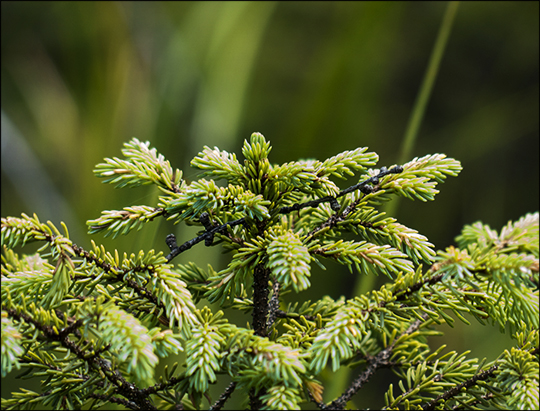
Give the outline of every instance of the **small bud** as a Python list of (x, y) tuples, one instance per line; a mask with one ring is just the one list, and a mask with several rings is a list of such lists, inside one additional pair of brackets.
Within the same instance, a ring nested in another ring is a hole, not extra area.
[(209, 214), (207, 212), (203, 212), (199, 217), (200, 222), (201, 222), (207, 231), (211, 230), (213, 228), (210, 222)]
[(379, 178), (376, 176), (375, 176), (371, 178), (372, 183), (375, 185), (377, 185), (379, 182)]
[(379, 174), (383, 174), (387, 172), (387, 167), (383, 166), (384, 167), (381, 167)]
[(373, 192), (373, 187), (368, 185), (367, 185), (360, 188), (360, 191), (365, 194), (369, 194)]
[(208, 247), (212, 245), (214, 237), (213, 233), (212, 235), (207, 235), (205, 238), (205, 246), (207, 246)]
[(333, 197), (330, 201), (330, 205), (332, 209), (332, 210), (337, 211), (341, 208), (341, 206), (339, 202), (334, 198)]
[(166, 243), (170, 249), (171, 251), (177, 248), (177, 243), (176, 238), (174, 234), (169, 234), (166, 238)]
[(396, 166), (391, 169), (390, 170), (391, 173), (395, 173), (397, 174), (403, 172), (403, 166), (399, 165), (397, 166)]

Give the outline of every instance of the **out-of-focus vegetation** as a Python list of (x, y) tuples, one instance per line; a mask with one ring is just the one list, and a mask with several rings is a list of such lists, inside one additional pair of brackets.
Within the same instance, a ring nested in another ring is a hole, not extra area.
[[(271, 160), (276, 163), (311, 157), (322, 159), (363, 145), (380, 154), (380, 166), (397, 163), (403, 135), (447, 4), (435, 2), (1, 2), (2, 35), (1, 87), (2, 109), (2, 216), (38, 213), (41, 220), (66, 221), (74, 241), (85, 247), (90, 243), (84, 223), (99, 216), (101, 211), (136, 204), (152, 204), (158, 193), (145, 188), (116, 191), (93, 176), (92, 168), (106, 156), (119, 156), (122, 143), (133, 137), (149, 141), (190, 179), (197, 175), (189, 167), (189, 160), (206, 145), (236, 151), (252, 132), (260, 131), (272, 142)], [(434, 203), (401, 201), (397, 213), (401, 222), (427, 236), (439, 249), (453, 243), (462, 226), (480, 220), (498, 230), (508, 221), (538, 209), (539, 140), (538, 73), (539, 2), (465, 2), (460, 5), (412, 156), (441, 152), (461, 161), (464, 169), (459, 178), (448, 181)], [(193, 232), (158, 221), (150, 228), (124, 238), (96, 239), (110, 249), (130, 252), (153, 248), (167, 252), (164, 237), (175, 230), (180, 242), (193, 237)], [(335, 297), (350, 294), (353, 275), (336, 271), (313, 277), (310, 299), (328, 293)], [(478, 342), (461, 341), (459, 331), (448, 337), (453, 349), (472, 349), (474, 355), (487, 356), (498, 330), (478, 331)], [(201, 246), (184, 257), (219, 264), (219, 257)]]

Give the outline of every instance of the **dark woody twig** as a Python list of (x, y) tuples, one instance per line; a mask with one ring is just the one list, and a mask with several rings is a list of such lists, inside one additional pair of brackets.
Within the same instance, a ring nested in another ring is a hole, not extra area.
[[(50, 341), (56, 341), (73, 353), (81, 360), (85, 362), (91, 367), (100, 371), (112, 384), (116, 386), (115, 393), (124, 396), (127, 400), (117, 400), (129, 408), (153, 410), (156, 409), (149, 400), (148, 396), (143, 394), (135, 385), (129, 382), (117, 371), (112, 370), (108, 361), (98, 356), (82, 350), (75, 342), (68, 338), (67, 333), (75, 330), (75, 326), (69, 326), (64, 329), (59, 331), (51, 326), (44, 325), (38, 320), (25, 313), (21, 313), (14, 309), (7, 309), (8, 316), (14, 319), (31, 324), (42, 333), (45, 338)], [(74, 324), (78, 326), (82, 325), (82, 321), (78, 321)]]
[(372, 191), (368, 184), (378, 184), (380, 178), (390, 174), (397, 174), (403, 171), (403, 166), (395, 166), (388, 170), (384, 167), (381, 168), (378, 174), (367, 179), (355, 185), (349, 187), (339, 192), (335, 197), (329, 196), (324, 197), (303, 203), (295, 204), (291, 206), (281, 208), (279, 213), (285, 214), (305, 208), (310, 207), (316, 207), (320, 204), (326, 202), (330, 202), (333, 209), (336, 207), (336, 199), (354, 191), (359, 190), (366, 194), (370, 193)]
[[(354, 191), (359, 190), (366, 194), (370, 194), (373, 190), (370, 184), (378, 184), (380, 178), (390, 174), (397, 174), (403, 172), (403, 167), (399, 165), (389, 169), (382, 167), (377, 175), (369, 178), (355, 185), (349, 187), (341, 191), (335, 196), (328, 196), (317, 199), (280, 208), (278, 214), (286, 214), (309, 207), (317, 207), (320, 203), (330, 202), (332, 209), (339, 209), (339, 204), (336, 199)], [(207, 246), (211, 245), (214, 234), (225, 232), (227, 226), (233, 227), (247, 222), (245, 217), (219, 225), (213, 225), (209, 219), (207, 213), (202, 213), (200, 217), (201, 223), (205, 226), (206, 232), (186, 242), (179, 246), (176, 245), (176, 239), (174, 234), (169, 234), (166, 239), (167, 244), (171, 251), (167, 257), (167, 261), (169, 262), (178, 255), (204, 240)]]
[(236, 387), (237, 383), (235, 382), (231, 382), (224, 392), (220, 395), (219, 399), (209, 408), (210, 411), (219, 410), (223, 407), (225, 403), (234, 391)]
[(493, 377), (494, 373), (498, 369), (498, 365), (495, 365), (490, 368), (477, 373), (476, 375), (469, 379), (458, 385), (453, 387), (447, 391), (440, 395), (423, 406), (423, 410), (434, 410), (438, 402), (442, 400), (447, 400), (455, 396), (461, 392), (465, 389), (469, 388), (477, 384), (477, 381), (486, 380), (489, 378)]
[(186, 242), (179, 246), (176, 245), (176, 239), (174, 234), (169, 234), (166, 239), (166, 244), (170, 247), (171, 251), (167, 257), (166, 256), (168, 263), (175, 257), (181, 253), (189, 249), (198, 243), (204, 240), (206, 245), (211, 245), (207, 239), (212, 239), (215, 233), (224, 232), (227, 226), (233, 227), (245, 223), (245, 218), (241, 218), (215, 227), (208, 231)]
[[(398, 339), (397, 337), (394, 342), (383, 350), (379, 352), (375, 357), (368, 358), (368, 368), (358, 376), (352, 383), (345, 393), (328, 405), (322, 407), (322, 409), (335, 410), (340, 410), (344, 409), (348, 401), (365, 385), (378, 369), (388, 366), (388, 363), (393, 351), (395, 343)], [(422, 323), (420, 320), (415, 320), (402, 335), (410, 334), (418, 329)], [(427, 318), (427, 314), (425, 314), (421, 317)]]

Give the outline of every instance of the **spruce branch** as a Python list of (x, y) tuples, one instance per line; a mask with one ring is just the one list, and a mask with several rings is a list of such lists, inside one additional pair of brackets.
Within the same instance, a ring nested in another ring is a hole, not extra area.
[[(316, 207), (320, 204), (328, 202), (329, 203), (335, 202), (336, 198), (355, 191), (364, 189), (364, 191), (371, 193), (373, 189), (365, 189), (369, 184), (378, 183), (380, 178), (393, 173), (399, 173), (402, 169), (399, 165), (389, 170), (385, 168), (381, 169), (378, 174), (360, 183), (354, 185), (340, 192), (336, 197), (328, 196), (319, 199), (296, 204), (288, 207), (283, 207), (279, 209), (279, 214), (287, 214), (308, 207)], [(212, 236), (217, 233), (223, 233), (229, 225), (231, 227), (246, 223), (246, 218), (242, 217), (233, 221), (216, 226), (204, 233), (192, 239), (187, 241), (180, 246), (176, 246), (176, 239), (173, 240), (172, 234), (168, 236), (167, 245), (170, 243), (174, 246), (169, 246), (171, 253), (167, 256), (167, 260), (170, 261), (179, 254), (189, 249), (198, 243)]]
[(238, 161), (235, 154), (224, 151), (220, 151), (216, 146), (212, 149), (205, 145), (203, 151), (198, 154), (191, 162), (191, 166), (203, 171), (202, 175), (215, 177), (217, 179), (224, 178), (228, 180), (233, 184), (237, 184), (247, 179), (246, 175), (243, 168)]
[(217, 226), (206, 232), (192, 239), (187, 241), (178, 247), (176, 244), (176, 239), (174, 235), (170, 234), (167, 238), (167, 244), (172, 251), (166, 257), (168, 262), (181, 253), (189, 249), (198, 243), (213, 238), (214, 234), (224, 232), (228, 226), (233, 227), (241, 224), (245, 224), (246, 220), (245, 218), (242, 218)]
[[(91, 267), (95, 266), (101, 268), (105, 274), (109, 274), (109, 278), (114, 282), (124, 283), (141, 298), (159, 309), (159, 315), (155, 315), (161, 321), (170, 324), (177, 324), (183, 333), (187, 333), (188, 325), (194, 321), (193, 313), (195, 306), (191, 300), (191, 296), (184, 282), (164, 264), (165, 260), (160, 253), (155, 257), (153, 250), (147, 254), (140, 252), (136, 258), (134, 254), (128, 259), (125, 254), (121, 268), (118, 253), (114, 257), (103, 248), (98, 248), (93, 242), (94, 248), (90, 253), (73, 243), (72, 248), (78, 256), (83, 257), (86, 265)], [(103, 290), (102, 294), (110, 298), (109, 293)], [(151, 281), (146, 277), (151, 273)], [(98, 277), (89, 276), (95, 281)]]
[[(390, 365), (389, 360), (391, 357), (395, 345), (400, 339), (396, 339), (395, 341), (383, 350), (382, 350), (375, 356), (368, 358), (368, 368), (362, 373), (352, 382), (350, 387), (346, 391), (346, 392), (327, 406), (325, 406), (321, 409), (326, 409), (337, 410), (344, 409), (348, 401), (365, 385), (378, 369), (387, 367)], [(422, 322), (419, 320), (415, 320), (400, 337), (410, 334), (417, 330)]]
[(225, 403), (230, 397), (234, 391), (236, 387), (237, 383), (235, 382), (231, 382), (224, 392), (220, 395), (219, 399), (208, 409), (211, 411), (217, 411), (221, 409), (225, 404)]
[(411, 272), (413, 268), (410, 261), (406, 259), (407, 255), (387, 245), (381, 246), (363, 241), (359, 242), (338, 240), (338, 242), (324, 243), (318, 248), (313, 248), (309, 251), (314, 254), (335, 259), (339, 263), (347, 265), (351, 273), (353, 264), (359, 272), (378, 274), (379, 270), (392, 278), (392, 273), (405, 272)]
[[(136, 389), (134, 385), (128, 382), (120, 375), (111, 371), (108, 362), (95, 355), (90, 355), (86, 352), (80, 349), (79, 345), (71, 340), (62, 332), (55, 327), (48, 326), (44, 324), (38, 319), (14, 309), (8, 309), (7, 314), (12, 318), (20, 322), (21, 321), (30, 324), (42, 333), (47, 340), (56, 342), (72, 352), (91, 367), (100, 370), (111, 383), (116, 386), (119, 393), (136, 402), (138, 408), (155, 409), (147, 399), (148, 398), (135, 395)], [(69, 383), (79, 385), (81, 382), (85, 383), (84, 378), (80, 381), (76, 379)]]
[(173, 169), (168, 161), (154, 148), (149, 149), (150, 141), (142, 142), (134, 138), (129, 142), (124, 144), (122, 151), (127, 160), (117, 158), (107, 159), (105, 163), (98, 164), (94, 172), (97, 177), (104, 178), (104, 183), (108, 183), (115, 184), (118, 188), (127, 187), (133, 187), (150, 184), (156, 184), (166, 192), (179, 193), (185, 183), (182, 179), (182, 172), (177, 169)]
[(473, 377), (453, 388), (440, 395), (436, 398), (426, 404), (421, 408), (424, 410), (434, 410), (438, 402), (442, 400), (447, 400), (453, 398), (457, 394), (463, 390), (473, 386), (479, 381), (486, 380), (492, 376), (498, 367), (495, 365), (486, 370), (482, 371)]
[(1, 323), (2, 337), (2, 355), (1, 376), (5, 377), (13, 368), (20, 369), (19, 357), (24, 353), (24, 351), (21, 345), (21, 334), (14, 326), (7, 312), (2, 311)]
[(166, 211), (160, 208), (145, 206), (126, 207), (122, 211), (115, 210), (107, 210), (103, 212), (101, 217), (97, 219), (88, 221), (89, 229), (89, 234), (94, 234), (105, 230), (105, 236), (112, 235), (113, 239), (120, 235), (125, 235), (135, 228), (138, 232), (142, 228), (144, 224), (153, 220), (158, 216), (165, 215)]
[(314, 200), (308, 201), (290, 206), (280, 208), (280, 214), (286, 214), (294, 211), (298, 211), (304, 208), (311, 207), (317, 207), (319, 204), (327, 202), (335, 204), (335, 200), (340, 197), (358, 190), (365, 194), (369, 194), (375, 191), (369, 184), (378, 185), (381, 178), (390, 174), (401, 173), (404, 169), (400, 166), (396, 166), (388, 170), (384, 167), (379, 170), (378, 174), (371, 177), (359, 183), (340, 191), (334, 196), (327, 196)]
[[(253, 133), (242, 146), (243, 163), (234, 154), (206, 147), (190, 162), (204, 177), (189, 183), (150, 144), (134, 139), (125, 145), (123, 158), (107, 159), (96, 167), (96, 175), (121, 188), (155, 183), (162, 192), (157, 205), (133, 205), (102, 213), (100, 218), (88, 221), (89, 231), (115, 237), (137, 230), (159, 217), (201, 227), (195, 237), (179, 245), (174, 234), (167, 235), (168, 256), (152, 250), (120, 255), (94, 243), (88, 250), (73, 243), (64, 224), (62, 233), (51, 222), (41, 223), (36, 215), (2, 218), (2, 375), (23, 367), (24, 378), (44, 377), (42, 393), (22, 391), (1, 402), (4, 409), (28, 407), (35, 403), (64, 409), (96, 407), (114, 403), (130, 409), (201, 408), (225, 373), (232, 381), (210, 409), (222, 409), (234, 390), (253, 409), (299, 409), (306, 401), (314, 401), (320, 409), (343, 409), (381, 368), (389, 368), (397, 376), (400, 393), (395, 395), (391, 383), (385, 395), (386, 408), (538, 408), (539, 309), (538, 304), (538, 213), (528, 214), (497, 231), (479, 222), (465, 227), (455, 244), (437, 252), (425, 236), (381, 212), (379, 206), (397, 195), (425, 201), (435, 198), (437, 184), (461, 171), (460, 163), (441, 154), (418, 157), (401, 166), (375, 168), (379, 156), (363, 147), (337, 154), (325, 160), (303, 160), (279, 165), (270, 163), (271, 146), (261, 133)], [(491, 362), (427, 345), (428, 338), (443, 334), (433, 326), (457, 321), (499, 324), (502, 332), (512, 331), (516, 343)], [(301, 301), (301, 292), (311, 287), (313, 265), (331, 259), (365, 275), (386, 274), (387, 283), (362, 295), (334, 300), (326, 295), (315, 301)], [(228, 255), (228, 262), (218, 269), (190, 263), (172, 265), (172, 259), (203, 241), (206, 247), (221, 247)], [(339, 396), (323, 403), (324, 369), (344, 367), (356, 368), (357, 377)], [(247, 328), (231, 323), (220, 307), (252, 314)], [(159, 358), (175, 355), (184, 350), (186, 359), (164, 368), (161, 376), (154, 375)], [(43, 244), (36, 254), (24, 257), (12, 249), (36, 242)], [(356, 183), (341, 191), (333, 180), (358, 174)], [(283, 297), (294, 290), (292, 301), (283, 305)], [(217, 304), (197, 309), (197, 303)]]

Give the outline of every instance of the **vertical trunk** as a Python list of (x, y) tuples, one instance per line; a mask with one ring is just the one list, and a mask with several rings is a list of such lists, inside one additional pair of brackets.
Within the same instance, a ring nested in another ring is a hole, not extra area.
[(269, 287), (268, 283), (270, 270), (264, 267), (262, 263), (255, 267), (254, 271), (253, 294), (253, 303), (254, 305), (252, 314), (253, 320), (252, 324), (255, 335), (265, 337), (267, 333), (268, 297), (269, 293)]
[[(253, 295), (253, 305), (254, 305), (252, 314), (253, 320), (252, 325), (255, 335), (263, 337), (267, 336), (268, 297), (269, 293), (269, 287), (268, 283), (270, 270), (265, 268), (263, 264), (258, 264), (254, 270)], [(257, 392), (253, 388), (250, 392), (250, 408), (253, 410), (259, 410), (263, 405), (260, 397), (266, 393), (266, 389), (262, 389)]]

